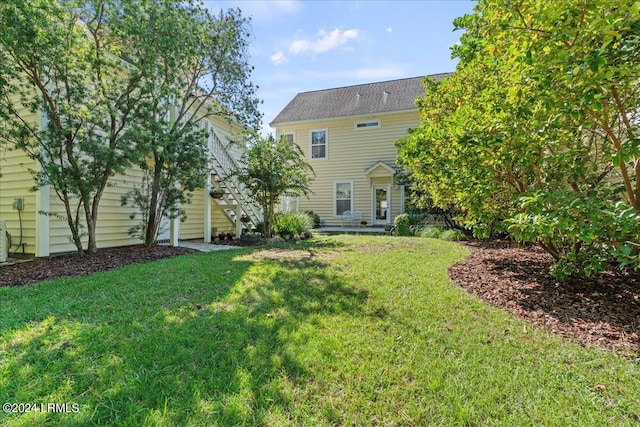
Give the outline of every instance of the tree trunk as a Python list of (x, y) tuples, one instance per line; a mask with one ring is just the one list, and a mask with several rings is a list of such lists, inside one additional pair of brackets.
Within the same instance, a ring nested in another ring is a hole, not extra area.
[(72, 240), (77, 250), (78, 255), (84, 255), (84, 251), (80, 236), (79, 237), (78, 224), (74, 220), (74, 216), (72, 215), (71, 210), (70, 201), (67, 194), (63, 193), (61, 198), (60, 193), (57, 193), (59, 197), (64, 204), (67, 218), (67, 222), (72, 235)]
[[(157, 236), (162, 218), (162, 213), (165, 201), (165, 197), (166, 191), (162, 187), (162, 168), (163, 160), (156, 156), (154, 164), (154, 169), (153, 180), (151, 184), (151, 193), (149, 202), (148, 213), (149, 214), (145, 230), (144, 245), (148, 247), (155, 245)], [(169, 179), (169, 183), (173, 180)]]

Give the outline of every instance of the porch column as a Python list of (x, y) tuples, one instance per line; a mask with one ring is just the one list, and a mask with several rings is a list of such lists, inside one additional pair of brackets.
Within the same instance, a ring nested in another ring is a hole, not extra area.
[(35, 246), (35, 257), (46, 257), (50, 255), (50, 219), (48, 215), (40, 214), (41, 211), (49, 213), (50, 207), (49, 201), (50, 193), (50, 186), (46, 185), (41, 187), (36, 191), (35, 204), (35, 221), (36, 225)]
[[(35, 257), (46, 257), (50, 255), (50, 216), (38, 213), (42, 212), (50, 213), (50, 185), (41, 186), (36, 192), (35, 197)], [(42, 111), (38, 111), (38, 119), (42, 129), (46, 129), (48, 125), (48, 118)], [(37, 170), (41, 172), (42, 166), (37, 161)]]
[(238, 203), (235, 208), (235, 218), (236, 234), (236, 238), (240, 238), (242, 229), (242, 223), (240, 219), (242, 212), (241, 203), (238, 199)]
[(212, 201), (208, 191), (211, 187), (211, 174), (208, 172), (206, 186), (204, 192), (204, 243), (211, 243), (211, 222), (212, 218), (211, 213), (211, 205)]

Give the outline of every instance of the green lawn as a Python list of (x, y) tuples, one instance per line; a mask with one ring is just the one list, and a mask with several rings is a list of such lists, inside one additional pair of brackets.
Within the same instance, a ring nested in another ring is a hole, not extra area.
[(466, 249), (454, 243), (414, 238), (335, 236), (275, 249), (248, 249), (190, 255), (88, 276), (23, 287), (0, 289), (0, 403), (68, 403), (72, 413), (31, 412), (23, 414), (0, 414), (0, 425), (199, 425), (380, 425), (549, 425), (637, 425), (640, 421), (640, 363), (601, 350), (585, 349), (489, 307), (455, 287), (447, 278), (447, 267), (466, 256)]

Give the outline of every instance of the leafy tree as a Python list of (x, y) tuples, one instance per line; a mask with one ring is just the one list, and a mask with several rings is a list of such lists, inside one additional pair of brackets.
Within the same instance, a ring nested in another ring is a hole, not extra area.
[(123, 32), (129, 31), (125, 53), (125, 57), (143, 71), (146, 96), (143, 100), (130, 133), (148, 156), (139, 158), (136, 164), (146, 173), (143, 183), (123, 199), (123, 204), (131, 202), (139, 208), (142, 221), (130, 231), (141, 238), (147, 246), (153, 245), (163, 216), (173, 218), (185, 212), (179, 210), (179, 204), (189, 203), (193, 191), (204, 187), (210, 162), (207, 146), (208, 132), (204, 120), (210, 116), (225, 117), (249, 127), (257, 127), (260, 119), (254, 87), (249, 81), (251, 69), (247, 61), (247, 20), (242, 18), (239, 10), (231, 10), (214, 16), (201, 6), (165, 0), (151, 0), (138, 4), (125, 6), (122, 11)]
[[(84, 251), (82, 237), (88, 235), (87, 252), (96, 251), (95, 232), (101, 198), (113, 175), (123, 171), (136, 147), (125, 133), (140, 95), (140, 71), (131, 67), (123, 67), (117, 56), (120, 45), (117, 35), (107, 31), (107, 25), (112, 18), (111, 11), (117, 8), (117, 3), (97, 0), (59, 2), (46, 0), (16, 0), (0, 6), (0, 132), (0, 139), (12, 149), (23, 149), (40, 167), (34, 171), (36, 186), (51, 185), (63, 205), (72, 240), (81, 255)], [(46, 125), (28, 123), (27, 114), (42, 112)]]
[(263, 234), (268, 237), (272, 234), (276, 204), (283, 195), (289, 193), (294, 193), (307, 196), (311, 193), (309, 184), (315, 175), (310, 164), (305, 161), (301, 150), (297, 145), (287, 142), (285, 138), (275, 141), (272, 135), (263, 137), (256, 133), (251, 133), (249, 146), (241, 162), (243, 167), (233, 173), (249, 192), (250, 196), (262, 207), (264, 217)]
[(508, 230), (518, 240), (535, 242), (559, 260), (554, 273), (561, 279), (572, 273), (591, 274), (606, 268), (611, 259), (625, 265), (640, 265), (638, 250), (640, 223), (639, 209), (640, 145), (638, 130), (640, 55), (640, 6), (639, 2), (606, 0), (565, 2), (484, 0), (478, 2), (474, 14), (456, 20), (456, 25), (467, 30), (453, 51), (460, 60), (455, 75), (439, 83), (427, 83), (425, 97), (418, 102), (422, 117), (420, 127), (398, 143), (400, 162), (411, 172), (419, 188), (428, 192), (438, 206), (455, 204), (464, 211), (466, 223), (480, 233), (488, 229)]

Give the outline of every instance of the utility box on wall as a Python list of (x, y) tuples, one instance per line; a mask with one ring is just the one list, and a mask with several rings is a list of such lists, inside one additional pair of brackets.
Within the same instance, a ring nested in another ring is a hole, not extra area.
[(6, 231), (6, 220), (0, 220), (0, 263), (6, 262), (8, 257), (8, 241)]

